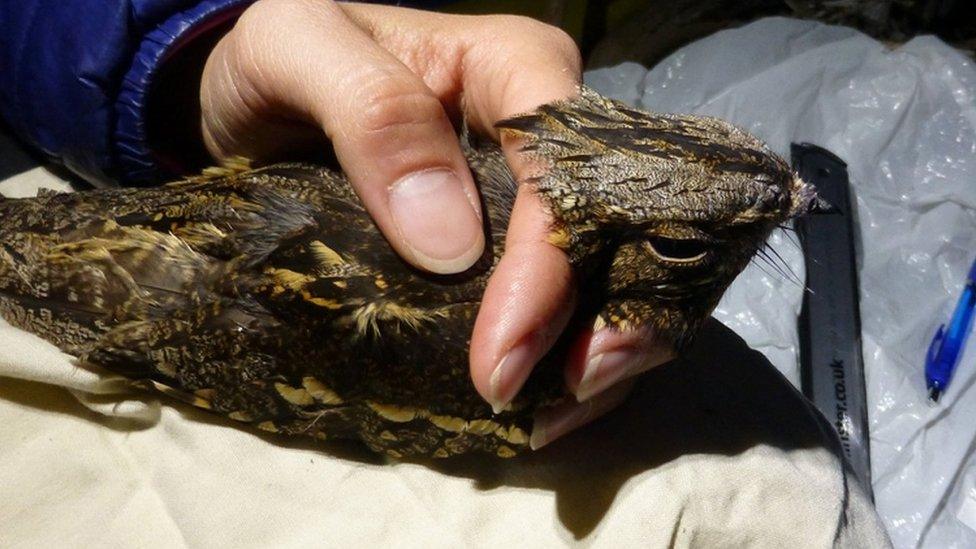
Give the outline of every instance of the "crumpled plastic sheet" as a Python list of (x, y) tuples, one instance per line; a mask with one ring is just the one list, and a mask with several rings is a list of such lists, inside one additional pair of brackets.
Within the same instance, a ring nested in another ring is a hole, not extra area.
[[(964, 353), (952, 385), (936, 407), (928, 403), (924, 383), (924, 356), (934, 332), (951, 314), (976, 251), (976, 69), (973, 62), (933, 36), (918, 37), (900, 46), (885, 45), (851, 29), (772, 17), (710, 36), (676, 52), (649, 71), (633, 63), (589, 72), (586, 82), (600, 91), (651, 110), (708, 114), (725, 118), (763, 138), (775, 150), (788, 159), (789, 143), (806, 141), (826, 147), (848, 163), (857, 210), (862, 329), (870, 420), (873, 484), (877, 506), (896, 547), (975, 547), (976, 535), (976, 343)], [(795, 384), (798, 380), (796, 320), (802, 297), (802, 287), (768, 265), (755, 261), (732, 286), (715, 315), (767, 356)], [(794, 237), (776, 233), (771, 243), (797, 277), (803, 278), (802, 256)]]

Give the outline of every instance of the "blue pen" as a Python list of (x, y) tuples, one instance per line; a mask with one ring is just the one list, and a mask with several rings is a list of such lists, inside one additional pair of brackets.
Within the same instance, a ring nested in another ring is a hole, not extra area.
[(968, 336), (971, 330), (976, 302), (976, 262), (975, 260), (969, 272), (964, 288), (947, 329), (945, 324), (941, 325), (931, 343), (927, 353), (925, 369), (926, 381), (930, 399), (935, 403), (945, 391), (962, 354)]

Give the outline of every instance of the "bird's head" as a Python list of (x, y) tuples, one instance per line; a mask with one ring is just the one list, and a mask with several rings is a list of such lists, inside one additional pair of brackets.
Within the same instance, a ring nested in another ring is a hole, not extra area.
[(540, 175), (530, 180), (555, 219), (550, 240), (565, 250), (583, 277), (583, 299), (592, 303), (603, 322), (621, 329), (648, 324), (680, 348), (686, 344), (715, 307), (726, 288), (762, 246), (772, 230), (794, 216), (808, 212), (821, 204), (813, 188), (797, 177), (786, 162), (768, 149), (760, 140), (722, 120), (698, 116), (657, 114), (636, 110), (583, 87), (578, 99), (550, 104), (499, 124), (500, 129), (522, 138), (524, 152), (543, 166)]

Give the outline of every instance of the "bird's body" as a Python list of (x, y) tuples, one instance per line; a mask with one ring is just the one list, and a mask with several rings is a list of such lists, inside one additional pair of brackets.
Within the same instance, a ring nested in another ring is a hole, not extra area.
[[(468, 373), (468, 344), (485, 284), (501, 254), (516, 185), (496, 145), (466, 147), (485, 204), (488, 250), (476, 265), (460, 275), (434, 275), (411, 268), (389, 247), (341, 173), (315, 166), (289, 163), (256, 170), (224, 169), (159, 188), (103, 190), (0, 201), (0, 313), (13, 324), (44, 337), (81, 360), (130, 377), (135, 382), (270, 431), (362, 440), (372, 449), (394, 456), (427, 455), (442, 457), (476, 450), (509, 457), (528, 445), (533, 413), (563, 395), (560, 342), (545, 358), (514, 402), (498, 415), (475, 391)], [(680, 346), (690, 337), (772, 228), (807, 206), (811, 194), (783, 163), (754, 140), (722, 122), (694, 117), (663, 117), (626, 109), (585, 90), (581, 100), (551, 106), (500, 125), (528, 137), (526, 150), (549, 161), (549, 174), (533, 183), (554, 215), (553, 243), (564, 248), (583, 279), (579, 321), (604, 323), (623, 329), (647, 322)]]

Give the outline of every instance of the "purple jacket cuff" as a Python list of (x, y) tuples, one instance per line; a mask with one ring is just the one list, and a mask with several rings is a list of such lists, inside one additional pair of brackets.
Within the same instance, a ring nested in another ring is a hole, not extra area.
[(121, 180), (127, 183), (146, 183), (158, 181), (165, 175), (149, 146), (146, 121), (147, 99), (159, 68), (173, 53), (196, 37), (237, 16), (255, 0), (204, 0), (190, 9), (171, 16), (143, 39), (124, 78), (115, 104), (116, 122), (114, 133), (114, 151)]

